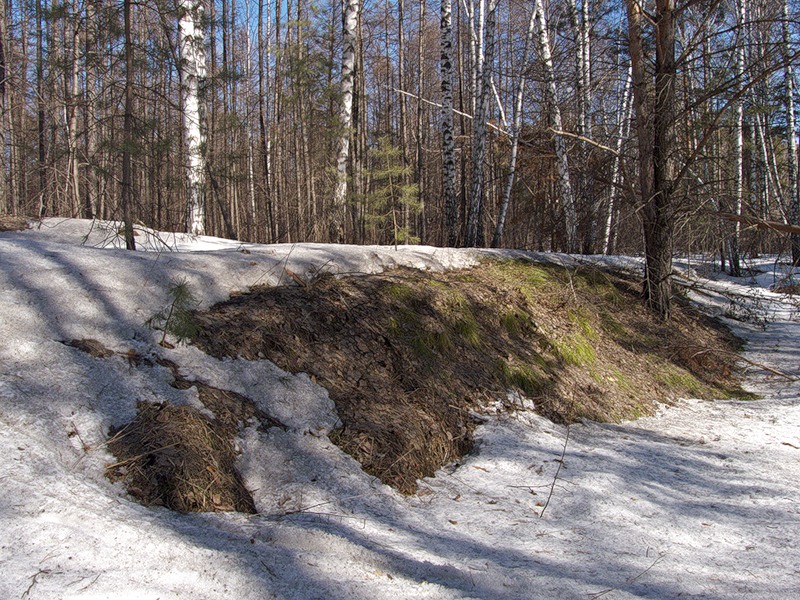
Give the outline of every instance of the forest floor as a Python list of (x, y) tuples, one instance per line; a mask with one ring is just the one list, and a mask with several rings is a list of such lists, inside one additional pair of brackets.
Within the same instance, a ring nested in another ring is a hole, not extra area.
[[(790, 291), (793, 278), (776, 259), (752, 262), (749, 277), (735, 279), (712, 273), (701, 260), (677, 265), (687, 296), (669, 327), (650, 320), (638, 302), (635, 279), (623, 271), (640, 268), (637, 259), (406, 247), (401, 249), (307, 244), (263, 246), (139, 230), (140, 253), (119, 251), (118, 228), (97, 222), (46, 219), (40, 229), (0, 234), (0, 432), (0, 596), (11, 598), (317, 598), (790, 597), (800, 578), (800, 517), (795, 500), (800, 468), (800, 398), (797, 308), (791, 296), (767, 290), (778, 283)], [(175, 310), (175, 291), (183, 285), (194, 292), (188, 344), (149, 326)], [(699, 305), (725, 319), (725, 327), (695, 311)], [(739, 343), (726, 328), (747, 341), (743, 362), (735, 358)], [(146, 477), (155, 465), (161, 480)]]
[(216, 358), (268, 359), (286, 371), (307, 373), (328, 390), (343, 424), (330, 437), (380, 480), (408, 494), (417, 491), (417, 481), (471, 451), (474, 426), (486, 420), (482, 413), (527, 408), (560, 424), (586, 419), (609, 423), (655, 413), (658, 403), (692, 395), (703, 398), (753, 397), (738, 386), (734, 367), (740, 343), (726, 328), (678, 300), (673, 320), (667, 324), (656, 321), (639, 300), (637, 283), (630, 276), (593, 267), (565, 267), (528, 261), (487, 259), (472, 268), (437, 273), (404, 268), (381, 274), (344, 277), (326, 275), (306, 281), (295, 275), (285, 287), (258, 287), (196, 315), (199, 331), (192, 341)]

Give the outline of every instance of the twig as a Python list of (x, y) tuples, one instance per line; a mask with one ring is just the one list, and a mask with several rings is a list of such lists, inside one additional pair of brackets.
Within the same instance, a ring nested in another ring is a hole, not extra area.
[[(48, 569), (41, 569), (31, 577), (31, 583), (27, 589), (21, 596), (21, 600), (24, 600), (30, 596), (31, 591), (38, 582), (38, 577), (41, 575), (54, 573)], [(56, 573), (61, 575), (61, 572)]]
[[(714, 351), (716, 352), (732, 356), (749, 364), (756, 367), (767, 371), (775, 375), (785, 378), (791, 382), (798, 381), (798, 378), (784, 373), (778, 370), (761, 363), (748, 359), (735, 352), (728, 351), (719, 349)], [(712, 351), (709, 349), (702, 349), (695, 353), (692, 357)]]
[(562, 130), (557, 130), (553, 128), (549, 128), (550, 132), (556, 135), (573, 138), (582, 142), (583, 142), (610, 153), (615, 156), (619, 156), (619, 152), (609, 147), (584, 136)]
[(570, 430), (570, 426), (566, 425), (566, 435), (562, 452), (559, 462), (548, 496), (542, 509), (539, 515), (540, 518), (542, 518), (549, 504), (551, 498), (554, 492), (554, 489), (561, 469), (563, 465), (565, 455), (569, 439)]
[(639, 579), (644, 575), (663, 559), (666, 553), (661, 553), (654, 561), (652, 564), (635, 576), (627, 580), (620, 586), (603, 590), (603, 591), (588, 595), (591, 600), (595, 600), (610, 593), (618, 590), (625, 586), (629, 585)]
[(180, 442), (169, 444), (143, 453), (133, 457), (118, 462), (110, 465), (106, 465), (106, 470), (110, 470), (136, 461), (142, 458), (176, 446), (180, 444)]
[[(410, 92), (396, 88), (390, 88), (394, 92), (414, 98), (426, 104), (443, 109), (443, 105), (421, 97)], [(510, 133), (499, 127), (490, 121), (486, 121), (485, 124), (489, 127), (505, 135), (510, 135)], [(453, 108), (452, 112), (458, 115), (472, 120), (474, 119), (473, 115), (463, 112)]]

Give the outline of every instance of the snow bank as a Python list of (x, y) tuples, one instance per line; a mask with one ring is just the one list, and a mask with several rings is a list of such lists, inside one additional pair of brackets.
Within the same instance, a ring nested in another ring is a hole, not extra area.
[[(0, 235), (0, 488), (0, 598), (525, 598), (588, 597), (606, 592), (613, 598), (734, 597), (785, 598), (796, 595), (800, 578), (800, 511), (796, 503), (800, 450), (798, 382), (752, 367), (752, 385), (765, 399), (751, 403), (686, 401), (651, 418), (615, 426), (590, 423), (562, 428), (530, 413), (492, 418), (477, 430), (478, 452), (423, 482), (418, 496), (405, 498), (371, 478), (326, 438), (338, 420), (326, 392), (306, 376), (285, 373), (270, 363), (212, 359), (192, 347), (158, 348), (159, 335), (143, 323), (167, 304), (170, 281), (186, 278), (204, 307), (254, 285), (286, 282), (287, 270), (307, 279), (324, 272), (347, 274), (371, 273), (401, 265), (433, 270), (473, 265), (481, 252), (412, 246), (393, 248), (308, 244), (261, 246), (215, 239), (141, 231), (137, 241), (148, 252), (123, 252), (113, 225), (48, 218), (40, 229)], [(184, 376), (243, 393), (289, 426), (288, 430), (244, 431), (240, 467), (261, 514), (179, 514), (138, 505), (102, 475), (105, 464), (114, 460), (103, 445), (109, 427), (132, 419), (137, 401), (193, 402), (192, 391), (171, 388), (168, 368), (133, 364), (123, 356), (95, 359), (61, 342), (91, 337), (118, 352), (160, 353), (178, 364)], [(736, 325), (750, 340), (747, 358), (797, 377), (800, 330), (790, 306), (782, 304), (765, 326)], [(744, 299), (756, 293), (747, 281), (696, 279), (703, 294), (735, 292)], [(547, 260), (572, 261), (568, 256), (546, 256)]]

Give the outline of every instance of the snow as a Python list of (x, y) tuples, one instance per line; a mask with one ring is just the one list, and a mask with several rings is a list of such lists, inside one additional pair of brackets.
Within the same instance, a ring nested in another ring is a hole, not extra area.
[[(144, 321), (167, 305), (170, 282), (184, 277), (205, 307), (235, 291), (287, 281), (287, 270), (309, 280), (323, 272), (348, 274), (373, 273), (400, 265), (443, 270), (473, 264), (484, 252), (413, 246), (394, 248), (307, 244), (260, 246), (212, 238), (139, 231), (140, 253), (120, 250), (116, 224), (48, 219), (38, 229), (0, 235), (0, 512), (0, 598), (238, 598), (706, 598), (790, 598), (800, 593), (800, 506), (795, 502), (800, 473), (799, 326), (791, 302), (768, 290), (780, 265), (763, 260), (754, 277), (736, 280), (704, 272), (699, 263), (681, 265), (694, 298), (725, 315), (732, 297), (749, 308), (754, 323), (730, 322), (749, 342), (745, 358), (787, 374), (786, 378), (751, 364), (748, 385), (764, 399), (749, 402), (685, 400), (651, 417), (617, 425), (585, 423), (562, 428), (530, 412), (490, 417), (477, 431), (478, 451), (422, 482), (417, 496), (403, 497), (366, 474), (326, 438), (338, 420), (328, 394), (305, 374), (287, 374), (266, 361), (216, 360), (187, 345), (168, 350), (157, 347), (160, 334), (147, 328)], [(172, 389), (168, 368), (134, 366), (122, 356), (99, 360), (61, 343), (91, 337), (118, 352), (158, 353), (178, 364), (183, 375), (247, 395), (289, 427), (261, 432), (249, 427), (242, 435), (240, 469), (261, 514), (181, 514), (137, 504), (103, 476), (104, 466), (115, 459), (103, 446), (109, 429), (133, 419), (137, 401), (197, 402), (192, 390)], [(617, 267), (638, 268), (637, 259), (595, 259)], [(563, 263), (586, 259), (547, 256)]]

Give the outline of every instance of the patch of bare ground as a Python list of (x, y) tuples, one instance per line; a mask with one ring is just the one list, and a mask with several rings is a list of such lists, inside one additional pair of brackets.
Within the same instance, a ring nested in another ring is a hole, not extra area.
[(260, 411), (250, 399), (231, 391), (217, 388), (200, 381), (190, 381), (180, 374), (177, 365), (165, 359), (152, 360), (133, 351), (121, 353), (114, 352), (95, 340), (70, 340), (64, 343), (97, 358), (109, 358), (119, 354), (136, 367), (160, 365), (169, 369), (173, 376), (172, 386), (178, 389), (196, 388), (200, 402), (213, 413), (213, 418), (191, 406), (160, 403), (141, 402), (137, 404), (137, 416), (132, 422), (110, 432), (107, 446), (118, 461), (106, 466), (106, 475), (113, 481), (122, 481), (131, 495), (144, 505), (162, 505), (175, 510), (186, 512), (234, 511), (256, 513), (253, 500), (235, 467), (237, 455), (235, 439), (237, 433), (244, 425), (256, 423), (263, 429), (275, 426), (286, 428), (281, 423)]
[(678, 301), (673, 320), (667, 324), (656, 321), (640, 302), (637, 283), (623, 276), (586, 268), (573, 270), (521, 261), (490, 261), (472, 269), (439, 273), (401, 269), (381, 275), (343, 278), (326, 277), (294, 287), (258, 288), (195, 315), (202, 331), (193, 341), (213, 357), (267, 358), (290, 372), (307, 372), (329, 391), (344, 425), (330, 437), (360, 462), (365, 470), (405, 493), (414, 493), (418, 478), (432, 475), (439, 467), (471, 451), (475, 412), (515, 407), (513, 390), (533, 401), (538, 413), (564, 424), (584, 418), (607, 422), (628, 419), (652, 413), (657, 402), (683, 396), (713, 398), (742, 394), (734, 374), (734, 351), (740, 344), (727, 330)]
[(3, 213), (0, 213), (0, 232), (15, 231), (27, 230), (30, 227), (29, 220), (25, 217)]

